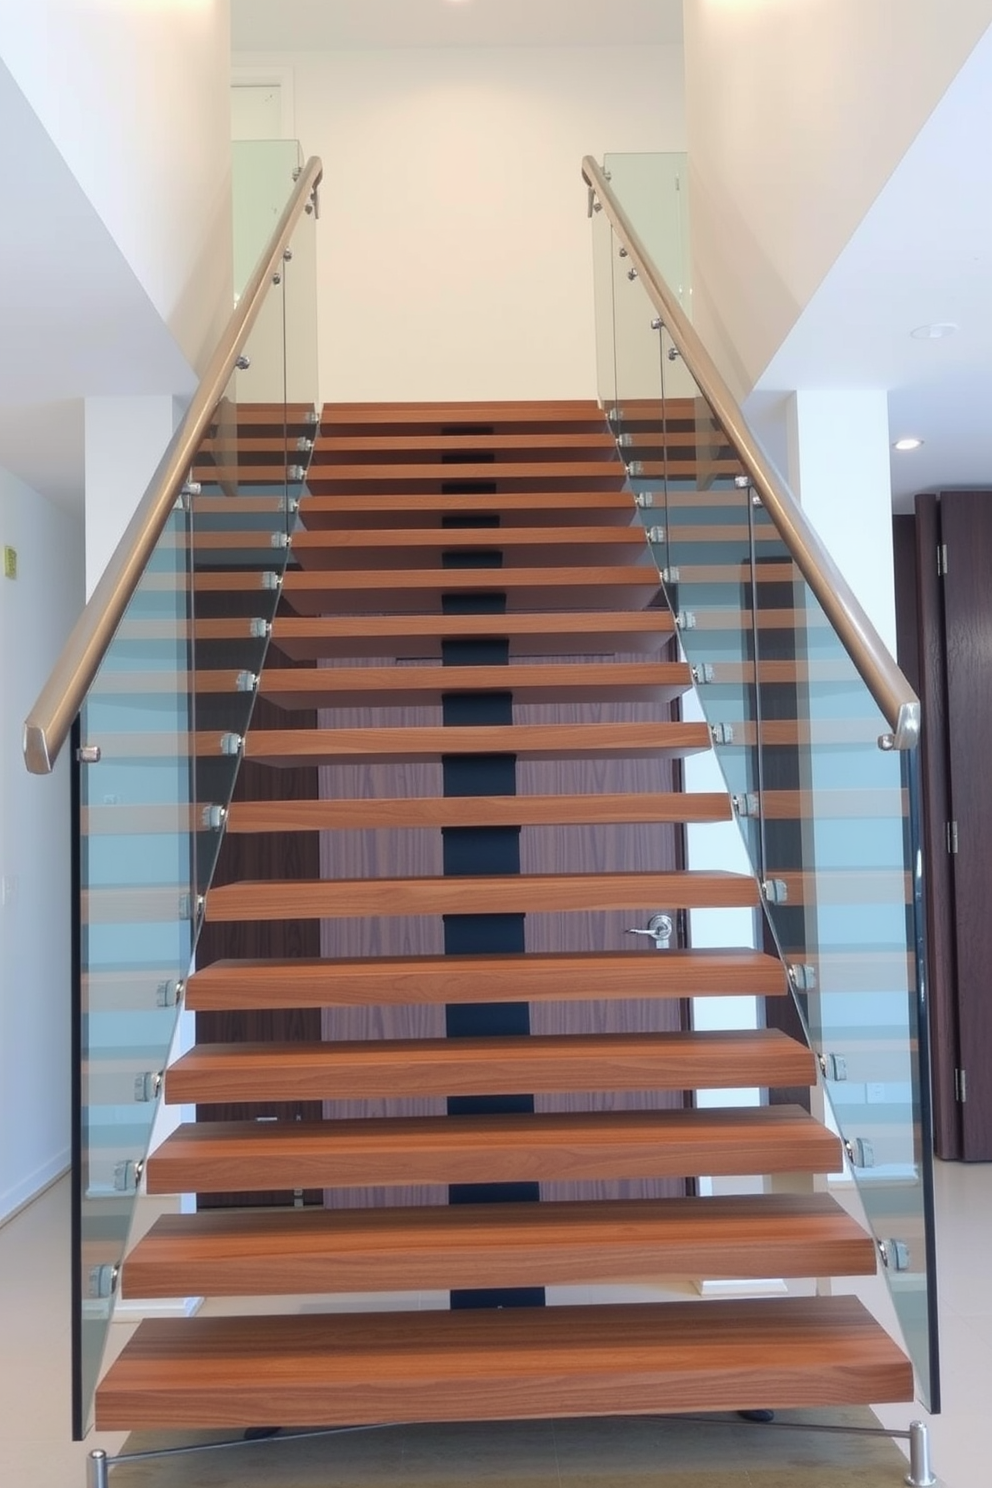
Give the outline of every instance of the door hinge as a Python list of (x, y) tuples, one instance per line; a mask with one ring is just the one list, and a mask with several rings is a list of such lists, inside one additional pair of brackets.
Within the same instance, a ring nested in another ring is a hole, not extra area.
[(948, 569), (948, 561), (947, 544), (939, 544), (937, 550), (937, 573), (939, 577), (943, 577), (947, 575)]
[(966, 1103), (967, 1097), (967, 1077), (965, 1069), (955, 1069), (954, 1074), (954, 1082), (955, 1100), (960, 1104)]
[(946, 822), (946, 847), (949, 854), (954, 855), (958, 853), (959, 849), (959, 837), (958, 824), (956, 820)]

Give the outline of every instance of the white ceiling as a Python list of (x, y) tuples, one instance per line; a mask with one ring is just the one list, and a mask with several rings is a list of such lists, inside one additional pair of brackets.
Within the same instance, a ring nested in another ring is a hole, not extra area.
[(441, 47), (532, 46), (557, 45), (596, 46), (633, 43), (680, 43), (682, 39), (682, 0), (456, 0), (322, 0), (231, 0), (232, 44), (236, 51)]

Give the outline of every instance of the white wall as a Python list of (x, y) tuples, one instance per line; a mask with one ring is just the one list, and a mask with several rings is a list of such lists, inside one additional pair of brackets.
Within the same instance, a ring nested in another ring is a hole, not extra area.
[(229, 0), (29, 0), (0, 0), (0, 54), (192, 365), (201, 368), (230, 309)]
[(884, 390), (801, 390), (788, 400), (788, 481), (816, 530), (893, 656), (896, 649), (895, 600), (888, 403)]
[[(718, 338), (723, 370), (742, 392), (750, 390), (991, 20), (992, 0), (775, 0), (685, 0), (685, 44), (695, 318), (705, 339)], [(940, 182), (933, 181), (934, 209), (939, 210)]]
[(321, 393), (325, 400), (593, 397), (596, 390), (590, 232), (579, 166), (584, 153), (684, 148), (681, 48), (647, 47), (450, 49), (298, 54), (235, 54), (234, 64), (260, 78), (268, 59), (274, 76), (291, 69), (297, 132), (305, 153), (323, 156), (325, 171), (318, 250)]
[(68, 1164), (70, 1138), (70, 942), (69, 801), (67, 762), (61, 759), (52, 778), (28, 776), (21, 760), (21, 725), (65, 639), (83, 602), (83, 544), (81, 523), (0, 468), (0, 544), (13, 546), (18, 552), (18, 579), (0, 578), (0, 856), (2, 887), (0, 910), (0, 1222)]
[(85, 543), (85, 570), (87, 599), (99, 581), (156, 469), (177, 424), (177, 410), (172, 397), (151, 395), (142, 397), (102, 397), (85, 399), (84, 412)]

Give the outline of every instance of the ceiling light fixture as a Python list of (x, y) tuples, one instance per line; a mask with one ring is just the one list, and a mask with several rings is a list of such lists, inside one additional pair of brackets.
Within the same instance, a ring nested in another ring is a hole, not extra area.
[(953, 335), (960, 329), (956, 323), (946, 322), (918, 326), (910, 332), (912, 338), (922, 340), (939, 340)]
[(898, 451), (902, 452), (915, 450), (921, 447), (924, 443), (923, 439), (912, 437), (906, 437), (898, 440), (894, 443), (893, 448)]

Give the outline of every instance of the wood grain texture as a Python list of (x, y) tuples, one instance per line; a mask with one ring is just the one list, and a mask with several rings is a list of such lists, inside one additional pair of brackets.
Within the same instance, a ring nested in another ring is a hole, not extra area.
[(933, 1099), (936, 1155), (946, 1160), (959, 1160), (963, 1153), (962, 1108), (954, 1085), (962, 1064), (956, 967), (956, 935), (952, 855), (947, 853), (946, 826), (952, 818), (948, 733), (947, 652), (942, 593), (946, 580), (938, 575), (935, 557), (940, 540), (940, 503), (936, 495), (922, 493), (915, 501), (917, 551), (919, 692), (926, 724), (921, 740), (921, 830), (925, 854), (924, 883), (932, 1056)]
[(218, 409), (221, 413), (228, 412), (239, 428), (256, 429), (260, 426), (270, 427), (282, 434), (287, 428), (291, 432), (304, 432), (315, 427), (313, 420), (315, 409), (312, 403), (299, 401), (255, 402), (240, 401), (235, 405), (227, 405), (223, 400)]
[[(452, 879), (444, 878), (319, 881), (246, 881), (213, 889), (207, 896), (206, 921), (300, 919), (370, 915), (525, 913), (529, 911), (567, 911), (597, 909), (643, 910), (659, 903), (680, 907), (758, 907), (758, 888), (752, 877), (713, 869), (677, 873), (637, 873), (505, 876)], [(143, 891), (115, 891), (120, 895), (140, 895)]]
[[(233, 804), (226, 823), (228, 832), (378, 830), (412, 827), (597, 824), (619, 825), (723, 821), (732, 818), (727, 795), (712, 793), (643, 792), (634, 794), (492, 797), (420, 797), (244, 803)], [(115, 812), (118, 808), (92, 808), (89, 815), (111, 829), (116, 818), (99, 814)], [(162, 808), (164, 822), (173, 822), (176, 812)]]
[(428, 461), (317, 464), (308, 479), (310, 488), (328, 493), (339, 488), (351, 489), (416, 490), (431, 489), (439, 483), (470, 480), (512, 482), (530, 487), (556, 483), (559, 489), (572, 488), (621, 489), (626, 479), (626, 467), (616, 458), (607, 458), (527, 460), (500, 459), (455, 465)]
[[(304, 527), (311, 532), (331, 530), (391, 529), (400, 524), (407, 532), (421, 526), (436, 525), (441, 518), (466, 515), (466, 497), (443, 493), (388, 493), (336, 492), (332, 497), (310, 494), (301, 498), (300, 515)], [(548, 525), (567, 527), (591, 521), (631, 523), (636, 511), (630, 491), (526, 491), (490, 492), (472, 497), (472, 515), (498, 516), (502, 533), (519, 526)]]
[(440, 659), (443, 641), (482, 638), (508, 639), (511, 658), (527, 655), (544, 656), (554, 653), (602, 654), (643, 651), (657, 652), (669, 642), (675, 628), (668, 609), (654, 608), (643, 610), (518, 613), (495, 616), (386, 615), (309, 617), (278, 614), (273, 625), (273, 645), (295, 660), (368, 657)]
[(359, 1099), (392, 1096), (441, 1095), (446, 1096), (599, 1090), (736, 1088), (744, 1067), (755, 1086), (814, 1084), (816, 1075), (810, 1050), (774, 1030), (733, 1031), (550, 1036), (476, 1039), (426, 1039), (310, 1044), (244, 1043), (197, 1048), (184, 1055), (166, 1071), (166, 1100), (171, 1103), (214, 1101)]
[(608, 427), (603, 411), (595, 400), (551, 400), (535, 402), (521, 400), (477, 401), (453, 400), (448, 402), (393, 402), (385, 403), (353, 402), (325, 404), (321, 415), (321, 436), (331, 436), (354, 429), (360, 432), (415, 427), (434, 433), (456, 430), (459, 423), (477, 430), (481, 426), (527, 430), (544, 428), (559, 432), (586, 428), (599, 432)]
[(812, 791), (766, 789), (761, 796), (762, 813), (767, 820), (810, 820), (814, 818), (853, 821), (875, 820), (881, 822), (908, 816), (909, 802), (907, 793), (899, 790), (871, 789), (819, 789)]
[(992, 950), (992, 918), (988, 913), (987, 855), (992, 816), (989, 794), (986, 740), (992, 721), (992, 669), (989, 665), (990, 606), (988, 578), (992, 547), (992, 522), (987, 491), (942, 491), (940, 499), (941, 537), (947, 548), (947, 577), (942, 586), (946, 656), (946, 766), (950, 784), (949, 819), (958, 823), (958, 849), (952, 857), (954, 968), (960, 1063), (967, 1076), (967, 1100), (961, 1103), (962, 1157), (969, 1162), (992, 1160), (992, 1014), (987, 993), (989, 955)]
[(329, 1426), (384, 1421), (529, 1418), (845, 1404), (910, 1400), (913, 1392), (912, 1368), (899, 1350), (854, 1298), (824, 1298), (634, 1306), (381, 1314), (145, 1321), (110, 1370), (97, 1393), (97, 1428), (244, 1427), (275, 1419), (285, 1426)]
[[(297, 531), (292, 538), (292, 557), (303, 569), (335, 575), (353, 569), (391, 569), (440, 564), (442, 555), (488, 548), (505, 553), (507, 563), (532, 566), (576, 566), (588, 561), (611, 562), (635, 561), (646, 547), (642, 528), (615, 524), (597, 527), (575, 526), (559, 529), (525, 526), (495, 530), (410, 528), (404, 525), (382, 530)], [(208, 534), (209, 539), (227, 537), (227, 542), (217, 541), (214, 546), (251, 547), (253, 542), (235, 540), (234, 535)], [(270, 546), (267, 535), (262, 533), (254, 546)]]
[[(227, 841), (255, 854), (304, 842), (318, 872), (241, 871), (210, 891), (205, 943), (218, 958), (192, 977), (186, 1003), (215, 1035), (168, 1071), (168, 1097), (229, 1118), (179, 1129), (149, 1159), (148, 1188), (253, 1197), (322, 1192), (329, 1210), (195, 1214), (158, 1228), (132, 1266), (150, 1265), (151, 1286), (226, 1292), (539, 1285), (702, 1275), (870, 1273), (873, 1246), (828, 1199), (656, 1202), (698, 1176), (831, 1172), (839, 1164), (839, 1139), (794, 1106), (689, 1110), (686, 1089), (809, 1083), (814, 1071), (809, 1049), (772, 1031), (683, 1033), (678, 1022), (687, 995), (784, 993), (781, 963), (752, 952), (624, 951), (647, 911), (713, 904), (757, 906), (755, 882), (732, 875), (682, 873), (677, 826), (686, 813), (727, 820), (727, 803), (676, 805), (682, 754), (710, 745), (706, 727), (676, 722), (671, 699), (687, 678), (664, 650), (673, 636), (639, 518), (601, 411), (590, 402), (541, 409), (414, 406), (333, 409), (318, 447), (295, 560), (285, 579), (272, 656), (323, 664), (263, 684), (246, 757), (259, 799), (236, 804)], [(840, 1397), (883, 1399), (908, 1373), (904, 1359), (853, 1303), (775, 1303), (649, 1309), (458, 1313), (356, 1320), (237, 1319), (231, 1332), (144, 1330), (107, 1378), (107, 1395), (177, 1426), (230, 1413), (258, 1420), (388, 1419), (680, 1409)], [(719, 429), (701, 427), (689, 399), (656, 425), (647, 405), (630, 422), (646, 466), (701, 479), (738, 467)], [(521, 876), (442, 878), (440, 827), (520, 827)], [(286, 458), (274, 409), (241, 445), (220, 430), (203, 476), (257, 480), (263, 503)], [(526, 956), (441, 956), (442, 914), (526, 913)], [(516, 797), (442, 800), (441, 759), (474, 753), (516, 754)], [(531, 1002), (531, 1037), (444, 1039), (446, 1005)], [(602, 1202), (441, 1208), (450, 1184), (505, 1182)], [(513, 724), (486, 729), (440, 728), (441, 698), (489, 690), (514, 694)], [(484, 670), (396, 663), (459, 660), (442, 642), (477, 637), (510, 642), (511, 664)], [(237, 609), (260, 608), (261, 574), (205, 574), (197, 596)], [(707, 512), (678, 533), (740, 600), (742, 568), (711, 546)], [(534, 1114), (446, 1116), (450, 1095), (533, 1096)], [(237, 547), (261, 569), (266, 541), (246, 521), (243, 534), (204, 533), (199, 557)], [(291, 922), (319, 941), (319, 955), (266, 954), (265, 937)], [(441, 616), (443, 600), (506, 595), (509, 615)], [(506, 569), (441, 569), (442, 555), (456, 550), (505, 552)], [(764, 740), (796, 751), (809, 745), (793, 719), (773, 713)], [(305, 770), (319, 784), (267, 802), (265, 782)], [(210, 653), (205, 707), (230, 680), (228, 652)], [(323, 709), (316, 720), (274, 722), (273, 696), (284, 706)], [(778, 650), (761, 683), (796, 685)], [(721, 631), (727, 612), (700, 613), (696, 628)], [(218, 747), (212, 712), (197, 747)], [(214, 491), (206, 520), (233, 512)], [(800, 875), (789, 887), (800, 903), (812, 886)], [(841, 720), (830, 743), (847, 744), (852, 726)], [(278, 1122), (241, 1119), (272, 1109)]]
[[(442, 838), (439, 829), (422, 825), (405, 829), (388, 827), (377, 831), (358, 829), (319, 833), (321, 879), (332, 880), (343, 876), (443, 874)], [(320, 922), (321, 955), (327, 958), (444, 955), (444, 926), (440, 917), (406, 916), (327, 918)], [(445, 1036), (445, 1008), (441, 1003), (395, 1004), (387, 1003), (324, 1007), (321, 1014), (323, 1039), (333, 1041), (440, 1039)], [(320, 793), (338, 800), (370, 803), (384, 796), (440, 795), (444, 785), (441, 763), (404, 763), (324, 764), (318, 772)], [(349, 1099), (324, 1099), (324, 1119), (443, 1115), (448, 1107), (445, 1094), (413, 1097), (396, 1092)], [(324, 1204), (331, 1209), (432, 1204), (447, 1205), (449, 1195), (445, 1185), (410, 1184), (396, 1189), (373, 1185), (324, 1191)], [(380, 709), (378, 718), (394, 727), (440, 721), (435, 710), (422, 707)], [(318, 713), (321, 725), (367, 726), (373, 716), (368, 709), (340, 708)]]
[(762, 1107), (555, 1114), (263, 1123), (223, 1122), (181, 1126), (150, 1155), (146, 1169), (149, 1193), (309, 1188), (379, 1184), (505, 1182), (698, 1175), (836, 1172), (841, 1160), (840, 1140), (795, 1106)]
[[(512, 692), (516, 703), (530, 700), (557, 701), (638, 700), (664, 706), (691, 689), (692, 681), (688, 666), (680, 662), (538, 663), (501, 666), (406, 666), (316, 667), (304, 672), (268, 671), (261, 677), (260, 694), (279, 706), (295, 709), (307, 708), (441, 705), (443, 698), (457, 692)], [(197, 690), (236, 692), (237, 674), (208, 672)]]
[(189, 979), (185, 1002), (191, 1010), (252, 1008), (433, 1004), (465, 1002), (614, 1000), (632, 997), (671, 998), (733, 995), (784, 996), (786, 979), (780, 961), (759, 951), (740, 949), (670, 951), (662, 954), (629, 952), (464, 957), (420, 956), (382, 958), (226, 960), (196, 971)]
[[(667, 869), (676, 866), (672, 829), (642, 822), (611, 830), (571, 827), (564, 870)], [(562, 1033), (658, 1032), (679, 1029), (683, 1006), (679, 998), (617, 999), (552, 1004)], [(438, 920), (383, 918), (322, 922), (323, 954), (395, 954)], [(655, 1089), (570, 1093), (566, 1095), (536, 1094), (537, 1105), (551, 1108), (658, 1109), (684, 1105), (682, 1090)], [(593, 704), (517, 704), (533, 722), (624, 721), (657, 717), (657, 707), (612, 701)], [(618, 912), (527, 916), (528, 949), (533, 949), (535, 922), (566, 922), (573, 933), (572, 944), (589, 952), (623, 945), (623, 931), (613, 922), (626, 918)], [(567, 1190), (567, 1197), (604, 1199), (661, 1197), (685, 1191), (682, 1179), (600, 1180), (593, 1184), (542, 1185), (542, 1197), (552, 1197), (551, 1188)], [(616, 790), (671, 783), (672, 766), (664, 762), (623, 759), (601, 762), (592, 779), (582, 781), (590, 792), (603, 794), (608, 779)], [(322, 875), (332, 877), (368, 875), (375, 858), (358, 832), (322, 837)], [(321, 787), (334, 796), (367, 794), (372, 786), (376, 794), (395, 792), (404, 785), (395, 766), (369, 766), (350, 782), (340, 778), (351, 767), (325, 767), (320, 771)], [(324, 1009), (325, 1038), (332, 1039), (368, 1037), (355, 1018), (369, 1016), (374, 1009)], [(326, 1104), (325, 1115), (339, 1117), (401, 1114), (397, 1101), (335, 1101)], [(410, 1036), (404, 1024), (410, 1008), (375, 1009), (376, 1036)], [(368, 725), (374, 715), (342, 709), (333, 719), (344, 726)], [(586, 776), (585, 762), (556, 764), (553, 789), (561, 790), (568, 770)], [(520, 851), (532, 859), (535, 839), (546, 840), (549, 828), (524, 830)], [(366, 1194), (365, 1203), (404, 1203), (390, 1189)], [(569, 663), (553, 657), (554, 663), (584, 668), (598, 663), (598, 658), (576, 654)], [(401, 847), (402, 832), (386, 830), (386, 856)], [(327, 1203), (336, 1206), (351, 1196), (352, 1190), (328, 1190)], [(518, 790), (527, 790), (529, 765), (521, 762), (516, 769)], [(418, 717), (389, 710), (389, 723), (415, 723)], [(530, 1023), (534, 1031), (548, 1007), (531, 1006)], [(526, 809), (526, 795), (515, 798)], [(460, 797), (449, 804), (458, 810)]]
[[(212, 879), (217, 886), (246, 876), (277, 877), (287, 882), (319, 874), (319, 855), (314, 838), (301, 839), (298, 834), (275, 833), (262, 835), (224, 834)], [(236, 922), (202, 927), (197, 945), (197, 963), (203, 968), (219, 957), (314, 957), (320, 955), (319, 927), (313, 922), (290, 917), (279, 922)], [(320, 1040), (320, 1010), (283, 1006), (279, 1008), (228, 1008), (199, 1014), (196, 1019), (196, 1039), (200, 1046), (215, 1042)], [(247, 803), (261, 799), (289, 803), (315, 793), (317, 772), (305, 766), (277, 773), (248, 761), (243, 761), (234, 785), (233, 801)], [(201, 1106), (197, 1119), (243, 1119), (264, 1115), (287, 1119), (317, 1119), (322, 1108), (295, 1095), (284, 1102), (261, 1102), (255, 1099), (224, 1104), (214, 1100)], [(292, 1203), (292, 1193), (275, 1191), (203, 1196), (200, 1204), (235, 1203), (241, 1206), (258, 1202)], [(257, 699), (254, 716), (259, 723), (271, 722), (274, 711), (264, 699)], [(313, 713), (292, 715), (295, 724), (313, 726)], [(274, 656), (269, 665), (293, 668), (284, 658)]]
[(873, 1275), (877, 1266), (874, 1241), (827, 1195), (768, 1194), (608, 1203), (515, 1204), (420, 1210), (381, 1208), (372, 1212), (284, 1211), (238, 1216), (216, 1212), (162, 1217), (129, 1254), (122, 1272), (124, 1297), (164, 1297), (191, 1291), (208, 1296), (463, 1288), (648, 1281), (663, 1278)]
[[(434, 761), (455, 754), (513, 754), (522, 759), (552, 756), (559, 760), (623, 754), (651, 758), (677, 758), (710, 748), (709, 728), (703, 723), (638, 722), (570, 725), (525, 724), (457, 727), (391, 727), (312, 729), (253, 729), (245, 741), (246, 758), (274, 765), (307, 764), (353, 761), (389, 760), (397, 762)], [(208, 745), (220, 753), (220, 735), (203, 735), (203, 752), (209, 752)]]
[(564, 447), (570, 450), (593, 450), (612, 459), (618, 458), (614, 437), (605, 424), (601, 429), (593, 432), (573, 430), (563, 439), (561, 432), (373, 434), (365, 431), (360, 435), (339, 433), (325, 428), (316, 444), (312, 465), (317, 472), (325, 465), (341, 461), (344, 456), (357, 454), (374, 456), (389, 453), (401, 456), (420, 453), (430, 455), (440, 452), (472, 453), (486, 451), (558, 452)]
[[(509, 610), (565, 609), (588, 610), (599, 606), (605, 609), (642, 608), (659, 593), (658, 571), (645, 565), (590, 565), (441, 571), (437, 569), (377, 570), (350, 570), (335, 574), (330, 582), (326, 573), (293, 569), (286, 572), (282, 590), (285, 601), (299, 614), (401, 613), (441, 607), (443, 594), (506, 594)], [(203, 575), (218, 588), (263, 588), (259, 575)]]

